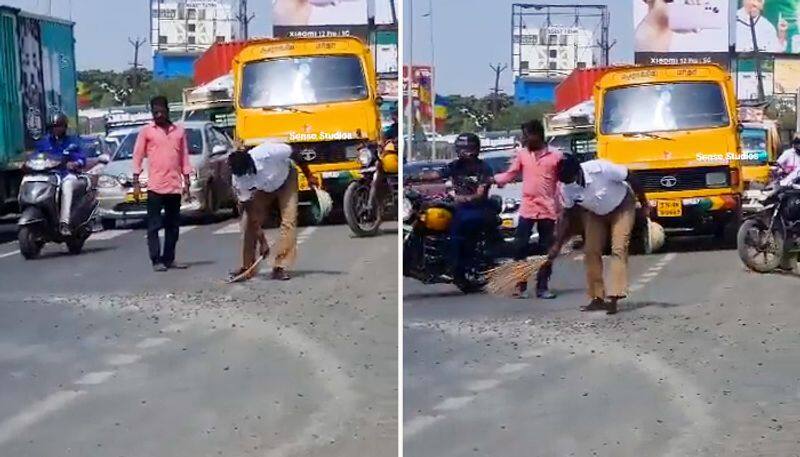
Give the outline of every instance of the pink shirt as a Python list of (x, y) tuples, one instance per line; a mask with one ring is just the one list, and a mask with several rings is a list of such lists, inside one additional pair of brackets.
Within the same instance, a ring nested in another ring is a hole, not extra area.
[(522, 174), (523, 192), (520, 210), (520, 216), (529, 219), (545, 219), (556, 220), (560, 206), (557, 200), (558, 196), (557, 179), (557, 167), (562, 155), (559, 151), (546, 147), (532, 153), (526, 148), (518, 148), (516, 156), (507, 171), (495, 175), (495, 180), (498, 185), (502, 186), (513, 181), (520, 172)]
[(148, 169), (147, 190), (160, 194), (182, 194), (184, 175), (191, 173), (192, 169), (190, 164), (186, 136), (183, 127), (171, 123), (166, 129), (151, 123), (140, 129), (134, 149), (133, 160), (134, 174), (141, 174), (143, 160), (147, 158)]

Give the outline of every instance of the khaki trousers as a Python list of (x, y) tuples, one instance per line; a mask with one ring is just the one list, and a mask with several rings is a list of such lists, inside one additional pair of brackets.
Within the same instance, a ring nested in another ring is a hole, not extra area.
[[(277, 199), (281, 216), (280, 237), (275, 249), (276, 254), (274, 264), (275, 268), (289, 269), (295, 261), (297, 252), (298, 183), (296, 169), (292, 168), (286, 182), (274, 192), (255, 191), (250, 200), (242, 204), (242, 226), (243, 230), (242, 251), (242, 268), (248, 268), (255, 262), (257, 242), (266, 243), (262, 228), (272, 205)], [(261, 246), (261, 251), (265, 250), (267, 246)]]
[(636, 210), (635, 198), (630, 192), (620, 205), (609, 214), (601, 216), (586, 210), (582, 210), (582, 220), (585, 238), (584, 254), (588, 293), (591, 298), (606, 299), (606, 291), (604, 286), (603, 265), (602, 255), (610, 235), (611, 241), (609, 297), (625, 297), (627, 293), (627, 273), (628, 251), (630, 236), (635, 222)]

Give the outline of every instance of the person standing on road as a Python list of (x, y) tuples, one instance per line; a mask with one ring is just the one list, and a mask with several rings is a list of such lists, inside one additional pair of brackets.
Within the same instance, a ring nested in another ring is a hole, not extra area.
[[(154, 271), (161, 272), (171, 269), (186, 269), (187, 265), (175, 262), (175, 251), (179, 236), (181, 197), (189, 198), (189, 189), (191, 168), (186, 137), (184, 128), (171, 122), (169, 115), (169, 104), (165, 96), (155, 96), (150, 103), (153, 121), (140, 130), (135, 144), (133, 158), (133, 169), (134, 200), (138, 202), (141, 197), (141, 187), (140, 176), (142, 172), (144, 159), (147, 159), (148, 174), (147, 179), (147, 239), (150, 258)], [(165, 231), (163, 252), (158, 234), (162, 225)]]
[[(232, 272), (232, 276), (238, 276), (252, 266), (256, 259), (256, 248), (259, 243), (261, 255), (267, 255), (269, 248), (262, 229), (274, 200), (278, 202), (281, 220), (281, 233), (271, 277), (277, 280), (290, 280), (288, 270), (295, 260), (297, 248), (297, 233), (298, 181), (295, 163), (301, 170), (312, 188), (319, 186), (319, 182), (311, 172), (307, 164), (293, 152), (292, 147), (288, 144), (266, 142), (249, 150), (239, 149), (229, 156), (228, 161), (233, 177), (233, 185), (242, 209), (242, 225), (243, 229), (242, 250), (242, 265), (238, 271)], [(248, 276), (249, 280), (257, 272), (253, 271)]]
[[(649, 205), (643, 190), (636, 179), (630, 174), (627, 168), (601, 159), (581, 163), (573, 155), (565, 155), (558, 165), (558, 178), (562, 185), (561, 193), (564, 209), (558, 223), (556, 239), (548, 255), (548, 260), (542, 268), (549, 271), (570, 231), (568, 220), (574, 216), (573, 211), (580, 211), (585, 235), (584, 257), (588, 290), (591, 301), (589, 305), (581, 308), (582, 311), (606, 310), (608, 314), (616, 314), (618, 300), (625, 298), (627, 290), (627, 267), (629, 240), (636, 218), (636, 199), (641, 204), (639, 211), (645, 212), (649, 210)], [(608, 292), (604, 285), (602, 255), (610, 234), (611, 242), (610, 285)]]
[(451, 259), (455, 281), (461, 281), (467, 269), (468, 255), (475, 244), (487, 214), (487, 203), (489, 188), (493, 181), (492, 171), (488, 164), (479, 159), (480, 145), (480, 140), (478, 136), (472, 133), (462, 133), (456, 138), (455, 148), (458, 158), (450, 162), (444, 172), (445, 177), (451, 180), (457, 206), (451, 225)]
[[(522, 260), (528, 256), (532, 231), (535, 224), (539, 237), (538, 252), (547, 253), (552, 245), (558, 211), (557, 192), (557, 168), (562, 157), (561, 153), (548, 147), (545, 141), (543, 124), (536, 119), (522, 125), (522, 144), (506, 172), (495, 174), (494, 179), (499, 188), (511, 182), (521, 173), (523, 182), (522, 199), (519, 214), (519, 220), (515, 236), (515, 259)], [(556, 297), (548, 288), (549, 274), (544, 270), (541, 275), (537, 275), (536, 294), (538, 298), (551, 299)], [(527, 282), (521, 282), (517, 285), (518, 297), (527, 299)]]

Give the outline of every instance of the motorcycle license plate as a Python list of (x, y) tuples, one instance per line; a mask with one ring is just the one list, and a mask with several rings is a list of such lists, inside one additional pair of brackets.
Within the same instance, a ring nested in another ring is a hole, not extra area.
[(505, 228), (513, 228), (514, 224), (514, 223), (513, 219), (503, 219), (502, 222), (502, 227)]
[(682, 200), (659, 200), (657, 203), (657, 217), (682, 217)]
[[(306, 177), (301, 171), (298, 175), (298, 187), (300, 191), (305, 191), (310, 190), (310, 186)], [(323, 182), (321, 174), (314, 174), (314, 175), (319, 183)]]

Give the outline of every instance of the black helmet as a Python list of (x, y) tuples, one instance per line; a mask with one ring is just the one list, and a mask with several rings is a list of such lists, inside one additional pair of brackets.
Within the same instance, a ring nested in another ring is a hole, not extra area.
[(480, 151), (481, 146), (479, 137), (473, 133), (460, 133), (455, 141), (455, 152), (460, 156), (469, 154), (470, 155), (477, 155)]
[(50, 120), (50, 127), (54, 127), (58, 125), (61, 125), (65, 127), (69, 127), (69, 118), (63, 113), (57, 113), (52, 116)]

